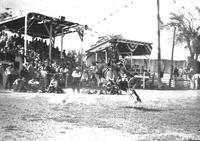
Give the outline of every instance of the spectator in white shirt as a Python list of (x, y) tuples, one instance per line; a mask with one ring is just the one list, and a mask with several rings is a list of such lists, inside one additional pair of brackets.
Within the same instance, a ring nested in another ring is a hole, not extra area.
[(81, 73), (78, 67), (76, 67), (74, 71), (72, 73), (73, 82), (72, 85), (74, 93), (76, 88), (77, 90), (77, 92), (80, 93), (80, 83)]

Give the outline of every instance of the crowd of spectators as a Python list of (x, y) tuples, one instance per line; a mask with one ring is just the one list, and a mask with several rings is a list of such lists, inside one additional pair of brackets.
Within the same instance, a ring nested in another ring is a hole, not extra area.
[(8, 34), (4, 32), (0, 32), (0, 60), (3, 60), (14, 61), (15, 57), (15, 56), (19, 55), (23, 55), (23, 44), (24, 44), (23, 40), (24, 40), (22, 36), (19, 33), (18, 37), (16, 34), (11, 36), (8, 36)]
[[(63, 60), (60, 59), (60, 52), (58, 47), (52, 49), (52, 59), (51, 63), (48, 59), (49, 55), (49, 47), (46, 41), (41, 39), (35, 38), (31, 41), (28, 41), (28, 45), (27, 56), (24, 56), (24, 38), (19, 34), (15, 34), (10, 36), (6, 33), (2, 31), (0, 34), (0, 61), (6, 61), (10, 62), (7, 66), (0, 63), (0, 67), (1, 71), (0, 75), (1, 83), (3, 79), (3, 75), (7, 78), (4, 87), (6, 89), (14, 89), (12, 90), (17, 91), (50, 92), (55, 92), (59, 93), (63, 92), (61, 87), (69, 87), (72, 77), (71, 75), (73, 71), (79, 64), (77, 58), (77, 54), (75, 51), (71, 51), (67, 54), (63, 50)], [(26, 60), (23, 64), (22, 68), (19, 73), (13, 63), (16, 56), (20, 56)]]
[[(2, 31), (0, 33), (0, 59), (3, 60), (14, 61), (15, 56), (21, 55), (22, 57), (24, 54), (24, 37), (20, 34), (16, 34), (9, 36), (8, 35), (6, 32)], [(28, 61), (30, 61), (34, 59), (38, 59), (42, 61), (47, 59), (49, 54), (49, 45), (47, 44), (47, 40), (40, 39), (36, 38), (35, 37), (32, 41), (28, 41), (28, 45), (27, 56), (26, 56)], [(59, 60), (60, 58), (60, 52), (58, 47), (52, 47), (52, 56), (53, 60)], [(63, 57), (66, 58), (67, 56), (64, 49), (63, 53)]]

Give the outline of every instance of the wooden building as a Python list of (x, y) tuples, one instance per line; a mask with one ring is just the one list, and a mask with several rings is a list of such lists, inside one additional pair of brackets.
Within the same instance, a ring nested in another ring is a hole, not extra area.
[[(112, 53), (114, 52), (116, 56), (118, 56), (120, 55), (124, 57), (131, 56), (148, 56), (151, 54), (152, 48), (151, 43), (124, 39), (122, 38), (112, 38), (110, 39), (109, 39), (100, 43), (93, 45), (90, 49), (86, 50), (86, 54), (87, 58), (86, 62), (87, 66), (93, 65), (92, 64), (92, 62), (95, 62), (102, 61), (106, 63), (108, 63), (108, 59), (112, 58), (113, 56), (109, 53), (113, 52)], [(133, 65), (133, 63), (131, 60), (131, 65)]]

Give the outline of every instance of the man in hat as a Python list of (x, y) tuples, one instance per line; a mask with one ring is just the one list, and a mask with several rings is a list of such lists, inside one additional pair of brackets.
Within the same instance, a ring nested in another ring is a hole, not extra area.
[(76, 67), (74, 71), (72, 73), (73, 83), (72, 84), (74, 85), (72, 86), (73, 88), (74, 93), (76, 88), (77, 90), (77, 92), (80, 93), (80, 83), (81, 73), (78, 67)]

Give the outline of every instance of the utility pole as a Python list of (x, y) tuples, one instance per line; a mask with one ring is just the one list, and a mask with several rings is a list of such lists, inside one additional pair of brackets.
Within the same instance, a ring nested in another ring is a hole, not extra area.
[(158, 41), (158, 89), (161, 89), (161, 79), (160, 75), (161, 69), (161, 55), (160, 40), (160, 7), (159, 0), (157, 0), (157, 21), (158, 27), (157, 31)]
[(171, 69), (170, 74), (169, 87), (171, 87), (171, 83), (173, 74), (174, 67), (173, 69), (173, 61), (174, 51), (175, 41), (176, 27), (175, 25), (174, 27), (173, 38), (172, 47), (171, 60)]
[(27, 60), (27, 35), (28, 21), (28, 13), (25, 14), (24, 28), (24, 54), (25, 58), (24, 56), (24, 62), (28, 61)]

